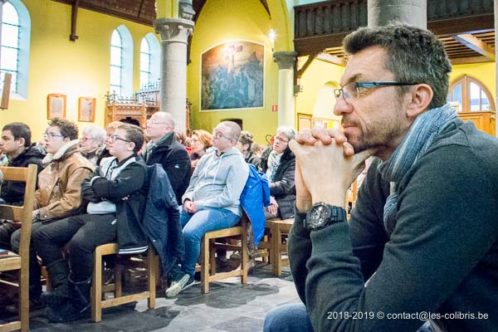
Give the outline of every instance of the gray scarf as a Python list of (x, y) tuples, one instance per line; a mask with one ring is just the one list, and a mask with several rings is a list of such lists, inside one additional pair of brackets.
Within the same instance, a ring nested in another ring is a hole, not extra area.
[(455, 120), (457, 116), (453, 108), (447, 104), (441, 107), (429, 110), (423, 113), (416, 118), (405, 137), (387, 161), (380, 164), (378, 168), (383, 178), (390, 182), (390, 194), (387, 198), (384, 208), (384, 225), (389, 235), (393, 231), (396, 220), (397, 205), (399, 197), (399, 193), (396, 186), (403, 178), (407, 173), (428, 150), (438, 135), (448, 124)]
[(283, 154), (284, 153), (278, 153), (274, 150), (272, 150), (269, 156), (267, 164), (268, 168), (266, 174), (272, 183), (274, 180), (274, 178), (276, 174), (276, 172), (280, 164), (281, 158)]

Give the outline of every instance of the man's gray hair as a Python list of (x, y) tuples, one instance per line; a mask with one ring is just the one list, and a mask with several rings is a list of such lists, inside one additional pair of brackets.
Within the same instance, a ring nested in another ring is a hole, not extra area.
[(101, 146), (104, 145), (106, 138), (106, 130), (96, 125), (89, 125), (85, 127), (84, 127), (82, 131), (82, 135), (87, 135)]
[(163, 122), (165, 126), (169, 128), (173, 131), (175, 130), (175, 121), (172, 115), (169, 113), (163, 111), (159, 111), (155, 113), (154, 112), (155, 117), (159, 118), (159, 120)]
[[(451, 70), (451, 65), (442, 43), (429, 31), (404, 24), (397, 23), (385, 26), (361, 28), (345, 37), (343, 46), (347, 53), (352, 55), (370, 47), (379, 46), (387, 51), (388, 58), (386, 62), (386, 68), (394, 74), (396, 81), (411, 83), (427, 83), (432, 89), (434, 94), (429, 109), (443, 106), (446, 102), (449, 84), (449, 74)], [(401, 92), (407, 92), (410, 87), (400, 87)]]
[(230, 128), (230, 139), (235, 142), (238, 142), (241, 132), (241, 128), (236, 122), (230, 121), (224, 121), (220, 123), (225, 126)]
[(290, 127), (286, 126), (281, 126), (277, 128), (276, 132), (277, 136), (278, 134), (282, 134), (286, 136), (289, 141), (295, 138), (296, 133), (294, 129)]

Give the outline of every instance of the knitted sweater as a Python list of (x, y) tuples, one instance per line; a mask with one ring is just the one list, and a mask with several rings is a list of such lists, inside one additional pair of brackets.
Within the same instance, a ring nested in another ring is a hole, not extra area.
[(396, 223), (391, 234), (387, 233), (383, 224), (383, 208), (389, 189), (389, 184), (382, 180), (375, 164), (371, 166), (360, 192), (350, 223), (336, 223), (310, 234), (301, 226), (305, 215), (298, 213), (290, 236), (289, 251), (292, 274), (301, 299), (305, 302), (315, 331), (416, 331), (423, 323), (418, 315), (425, 311), (445, 331), (494, 331), (498, 325), (498, 211), (498, 143), (496, 139), (476, 130), (474, 126), (457, 120), (442, 132), (426, 154), (399, 183), (400, 196), (397, 208)]

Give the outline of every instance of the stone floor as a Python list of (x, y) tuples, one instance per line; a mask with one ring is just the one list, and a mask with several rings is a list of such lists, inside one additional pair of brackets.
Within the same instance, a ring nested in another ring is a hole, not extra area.
[(223, 331), (252, 332), (261, 331), (266, 313), (275, 307), (283, 304), (299, 301), (288, 268), (285, 269), (281, 278), (274, 277), (271, 273), (271, 267), (262, 263), (258, 263), (249, 276), (249, 283), (245, 285), (240, 285), (240, 279), (236, 278), (229, 279), (211, 284), (210, 294), (202, 295), (198, 284), (184, 291), (176, 299), (166, 299), (163, 294), (158, 294), (157, 304), (155, 310), (147, 310), (147, 301), (141, 301), (137, 303), (103, 310), (103, 321), (94, 324), (88, 319), (69, 324), (50, 324), (44, 316), (42, 310), (31, 313), (30, 331), (79, 331), (131, 332), (140, 331), (190, 331), (208, 332)]

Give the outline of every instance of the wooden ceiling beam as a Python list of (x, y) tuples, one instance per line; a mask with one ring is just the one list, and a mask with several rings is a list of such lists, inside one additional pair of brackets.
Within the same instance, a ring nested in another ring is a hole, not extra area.
[(74, 0), (72, 4), (72, 8), (71, 25), (71, 32), (69, 37), (70, 41), (75, 41), (79, 38), (77, 34), (76, 35), (77, 19), (78, 11), (80, 0)]
[(454, 35), (454, 39), (461, 43), (461, 44), (478, 53), (487, 58), (491, 61), (495, 61), (495, 53), (493, 49), (488, 45), (479, 39), (474, 36), (470, 34), (460, 34), (455, 36)]
[(321, 53), (317, 55), (316, 59), (319, 60), (337, 65), (342, 66), (344, 67), (346, 64), (346, 58), (344, 57), (340, 57), (336, 55), (333, 55), (329, 53)]
[(137, 12), (137, 18), (139, 18), (140, 17), (142, 13), (143, 7), (145, 0), (141, 0), (138, 11)]
[(490, 62), (490, 61), (487, 57), (481, 56), (471, 56), (473, 57), (468, 57), (454, 58), (450, 59), (450, 61), (452, 64), (453, 65), (462, 64), (479, 63), (486, 62)]

